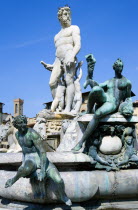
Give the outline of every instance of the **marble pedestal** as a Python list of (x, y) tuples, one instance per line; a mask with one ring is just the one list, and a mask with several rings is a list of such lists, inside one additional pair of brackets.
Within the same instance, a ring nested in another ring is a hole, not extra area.
[[(91, 114), (83, 114), (85, 115), (75, 117), (71, 122), (66, 130), (65, 134), (64, 135), (60, 141), (60, 144), (56, 150), (56, 151), (60, 152), (69, 151), (79, 142), (82, 137), (85, 130), (88, 124), (92, 119), (93, 115)], [(106, 124), (115, 126), (116, 125), (124, 125), (131, 126), (136, 124), (137, 122), (138, 124), (138, 117), (135, 115), (131, 116), (133, 117), (126, 118), (120, 114), (118, 113), (114, 113), (116, 114), (108, 115), (105, 117), (101, 118), (99, 125), (103, 125)], [(135, 146), (138, 150), (137, 142)], [(83, 147), (80, 151), (80, 152), (83, 151), (84, 148)]]
[[(53, 162), (58, 168), (63, 179), (65, 183), (65, 190), (69, 198), (74, 202), (85, 202), (90, 200), (99, 199), (133, 199), (138, 196), (138, 170), (134, 169), (115, 171), (108, 172), (101, 170), (93, 170), (90, 161), (89, 156), (81, 153), (76, 154), (68, 153), (62, 153), (52, 152), (48, 154), (49, 160)], [(48, 181), (47, 186), (47, 195), (45, 199), (34, 199), (33, 196), (32, 189), (29, 180), (30, 179), (22, 178), (19, 180), (11, 187), (6, 189), (4, 187), (6, 180), (14, 176), (16, 172), (16, 168), (21, 164), (21, 154), (20, 153), (16, 154), (0, 154), (0, 196), (7, 199), (14, 200), (21, 202), (42, 203), (61, 203), (55, 192), (56, 188), (51, 181)]]
[[(138, 198), (138, 171), (137, 167), (130, 169), (116, 171), (112, 171), (108, 172), (104, 170), (96, 170), (94, 167), (95, 161), (93, 160), (87, 155), (80, 152), (74, 153), (66, 149), (72, 139), (73, 144), (70, 145), (70, 149), (79, 141), (81, 136), (82, 136), (88, 122), (92, 119), (92, 115), (84, 115), (86, 116), (77, 117), (72, 121), (70, 125), (67, 129), (65, 134), (62, 140), (59, 151), (55, 152), (48, 152), (47, 155), (50, 161), (54, 163), (58, 169), (64, 181), (65, 185), (65, 189), (67, 196), (71, 199), (73, 203), (73, 207), (71, 209), (109, 209), (132, 209), (130, 208), (126, 208), (126, 204), (133, 205), (135, 210), (138, 203), (137, 196)], [(22, 153), (14, 154), (6, 154), (0, 153), (0, 188), (1, 206), (3, 207), (3, 199), (8, 199), (12, 204), (15, 200), (18, 204), (16, 205), (28, 205), (28, 210), (30, 205), (42, 207), (38, 209), (43, 209), (43, 204), (45, 207), (55, 204), (55, 209), (69, 209), (69, 208), (64, 206), (56, 194), (56, 187), (50, 179), (46, 185), (46, 191), (47, 196), (43, 199), (33, 199), (32, 187), (28, 179), (22, 178), (15, 183), (12, 187), (6, 189), (4, 186), (7, 179), (12, 178), (15, 174), (22, 161)], [(135, 115), (130, 119), (126, 119), (119, 115), (112, 115), (102, 119), (100, 123), (114, 123), (118, 124), (122, 123), (126, 124), (130, 126), (138, 121), (137, 117)], [(117, 202), (109, 206), (113, 201), (113, 200)], [(124, 206), (122, 206), (121, 202), (124, 202)], [(98, 204), (94, 203), (98, 200)], [(109, 201), (106, 203), (107, 199)]]

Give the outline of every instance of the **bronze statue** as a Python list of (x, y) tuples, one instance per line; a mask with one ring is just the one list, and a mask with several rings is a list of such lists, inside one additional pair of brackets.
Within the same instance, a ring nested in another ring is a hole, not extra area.
[[(131, 82), (126, 78), (122, 75), (123, 65), (123, 61), (122, 63), (121, 59), (117, 59), (115, 63), (113, 64), (113, 68), (115, 72), (115, 77), (111, 78), (113, 79), (108, 80), (103, 83), (99, 84), (93, 80), (94, 81), (90, 83), (93, 87), (90, 93), (88, 98), (87, 111), (88, 114), (92, 113), (94, 110), (94, 114), (92, 119), (89, 123), (84, 133), (82, 138), (79, 142), (72, 150), (75, 151), (79, 151), (82, 147), (83, 143), (92, 135), (94, 131), (97, 127), (101, 118), (109, 114), (113, 113), (117, 111), (121, 103), (130, 99), (131, 95)], [(92, 64), (93, 64), (93, 60), (91, 59)], [(130, 112), (132, 116), (132, 114), (134, 112)], [(127, 115), (129, 113), (127, 110)], [(130, 104), (129, 102), (129, 106), (130, 108)], [(124, 116), (125, 114), (126, 112), (124, 112)]]
[(128, 164), (130, 162), (134, 162), (138, 163), (138, 158), (137, 153), (134, 147), (134, 143), (135, 137), (133, 129), (131, 127), (127, 127), (127, 129), (126, 127), (123, 133), (122, 139), (124, 143), (125, 148), (124, 157), (123, 155), (123, 160), (118, 163), (118, 166), (122, 166)]
[[(63, 202), (70, 206), (72, 204), (70, 199), (66, 196), (65, 190), (64, 183), (57, 169), (54, 164), (50, 162), (46, 156), (46, 153), (43, 145), (43, 141), (40, 135), (32, 128), (28, 128), (27, 125), (27, 120), (26, 116), (22, 115), (21, 115), (14, 118), (13, 124), (18, 130), (16, 133), (16, 137), (22, 149), (23, 155), (23, 160), (22, 164), (19, 168), (16, 175), (12, 178), (7, 181), (5, 185), (6, 188), (12, 186), (16, 181), (22, 177), (31, 178), (35, 179), (33, 178), (35, 177), (37, 183), (39, 181), (40, 183), (45, 182), (47, 178), (51, 178), (57, 187), (58, 194)], [(44, 193), (40, 193), (40, 198), (45, 197)], [(40, 169), (40, 173), (39, 173), (37, 169)]]
[(96, 60), (92, 54), (90, 54), (85, 56), (86, 57), (87, 65), (88, 75), (87, 75), (85, 83), (83, 85), (84, 88), (86, 89), (89, 84), (92, 89), (93, 87), (93, 73), (96, 61)]

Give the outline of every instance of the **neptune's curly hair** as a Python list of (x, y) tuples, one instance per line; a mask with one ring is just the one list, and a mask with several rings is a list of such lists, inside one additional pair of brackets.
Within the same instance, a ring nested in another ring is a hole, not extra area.
[(57, 13), (59, 21), (62, 17), (62, 14), (65, 9), (70, 15), (71, 13), (71, 11), (69, 6), (67, 5), (66, 5), (63, 7), (58, 8), (58, 13)]
[(15, 128), (18, 124), (19, 123), (23, 122), (27, 124), (27, 119), (25, 115), (20, 115), (16, 117), (15, 117), (12, 123), (13, 123), (13, 125)]

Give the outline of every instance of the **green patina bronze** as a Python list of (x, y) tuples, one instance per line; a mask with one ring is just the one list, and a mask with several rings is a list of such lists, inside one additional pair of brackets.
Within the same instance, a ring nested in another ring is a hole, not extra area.
[(86, 89), (89, 84), (92, 89), (93, 85), (93, 73), (96, 61), (96, 60), (92, 54), (89, 54), (85, 56), (87, 63), (88, 75), (87, 75), (85, 83), (83, 85), (84, 88)]
[(96, 61), (92, 55), (88, 56), (87, 55), (88, 65), (88, 77), (90, 77), (86, 79), (86, 83), (90, 84), (92, 88), (88, 98), (87, 111), (88, 114), (94, 113), (92, 120), (89, 123), (84, 133), (82, 138), (79, 142), (72, 150), (73, 151), (78, 151), (81, 149), (84, 142), (89, 141), (90, 137), (93, 133), (97, 127), (101, 118), (107, 116), (105, 115), (110, 114), (116, 112), (120, 109), (121, 110), (121, 114), (125, 116), (126, 117), (130, 117), (133, 113), (133, 109), (131, 99), (131, 82), (126, 78), (122, 75), (123, 65), (123, 61), (122, 63), (121, 59), (117, 59), (115, 63), (114, 62), (113, 67), (115, 74), (115, 75), (112, 79), (108, 80), (103, 83), (99, 84), (90, 78), (91, 77), (92, 77), (94, 65)]
[(45, 183), (48, 178), (53, 180), (54, 183), (57, 188), (58, 195), (62, 201), (66, 203), (66, 205), (71, 205), (71, 201), (67, 196), (65, 192), (65, 190), (64, 183), (57, 169), (54, 164), (49, 161), (46, 155), (45, 149), (43, 143), (43, 141), (39, 134), (33, 129), (27, 127), (27, 118), (23, 115), (21, 115), (14, 118), (13, 124), (18, 130), (16, 134), (16, 137), (22, 149), (23, 155), (23, 159), (22, 164), (19, 168), (16, 175), (12, 178), (7, 181), (5, 185), (6, 188), (12, 186), (16, 181), (22, 177), (30, 178), (31, 184), (35, 184), (34, 193), (34, 197), (37, 198), (43, 198), (46, 196), (45, 193)]

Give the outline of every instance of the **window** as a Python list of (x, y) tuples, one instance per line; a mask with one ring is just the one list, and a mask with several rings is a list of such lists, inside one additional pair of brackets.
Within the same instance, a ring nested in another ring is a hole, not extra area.
[(15, 113), (18, 113), (18, 104), (15, 104)]

